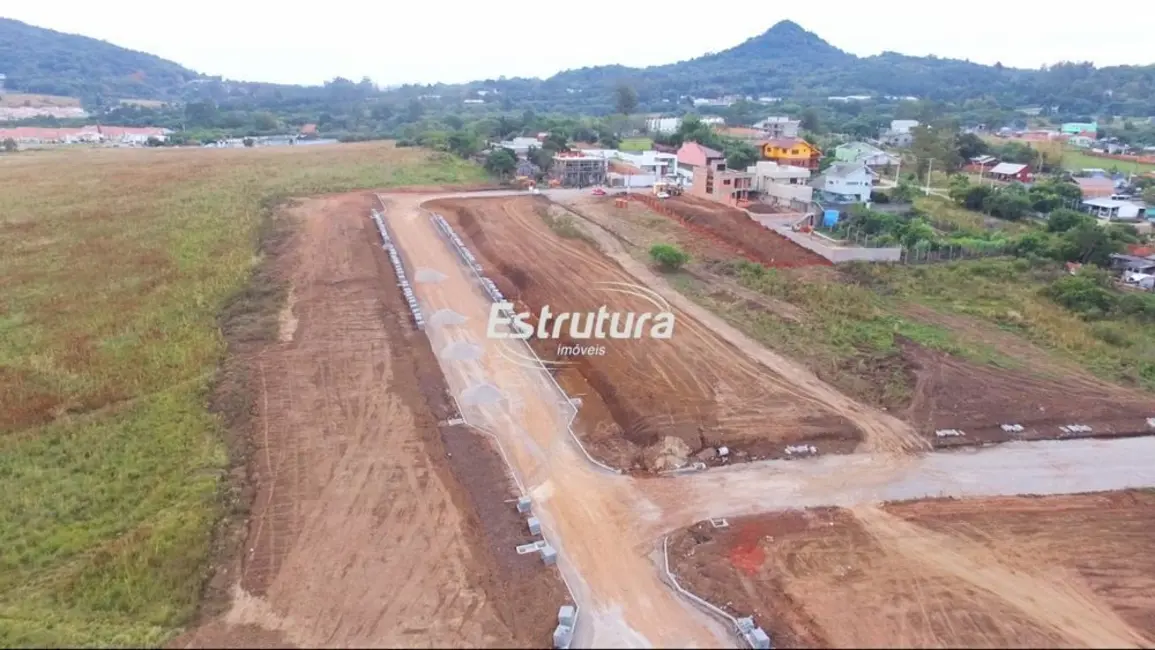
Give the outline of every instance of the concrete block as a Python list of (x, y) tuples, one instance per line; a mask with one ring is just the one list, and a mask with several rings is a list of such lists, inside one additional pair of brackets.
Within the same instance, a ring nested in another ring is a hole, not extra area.
[(541, 558), (546, 565), (552, 565), (556, 564), (557, 558), (557, 551), (551, 545), (547, 543), (540, 549)]
[(526, 496), (524, 497), (520, 497), (517, 502), (517, 511), (522, 514), (530, 513), (532, 509), (532, 502), (530, 498)]
[(569, 648), (572, 641), (573, 634), (573, 630), (571, 627), (563, 625), (558, 625), (553, 634), (553, 647), (556, 649), (564, 649)]
[(758, 650), (768, 650), (771, 648), (771, 644), (769, 636), (762, 628), (759, 627), (752, 630), (749, 634), (749, 639), (752, 647)]
[(565, 626), (574, 627), (576, 615), (576, 608), (571, 605), (565, 605), (559, 608), (558, 617), (559, 624)]
[(744, 634), (749, 634), (749, 632), (756, 628), (756, 626), (752, 617), (743, 617), (737, 619), (737, 624), (740, 631)]
[(527, 522), (530, 533), (534, 535), (538, 535), (541, 533), (540, 520), (536, 517), (532, 516), (528, 518)]

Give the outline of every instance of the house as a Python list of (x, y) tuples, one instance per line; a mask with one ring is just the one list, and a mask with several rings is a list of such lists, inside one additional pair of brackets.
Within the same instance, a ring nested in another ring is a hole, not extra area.
[(1083, 199), (1108, 198), (1112, 196), (1115, 192), (1115, 181), (1109, 177), (1103, 176), (1093, 176), (1091, 177), (1076, 177), (1074, 180), (1081, 190)]
[(964, 167), (964, 171), (971, 173), (976, 173), (981, 175), (985, 174), (999, 164), (999, 160), (995, 156), (985, 155), (970, 158)]
[(772, 161), (760, 161), (746, 170), (753, 174), (752, 189), (769, 203), (788, 207), (797, 211), (806, 211), (813, 198), (813, 188), (810, 184), (811, 171), (805, 168), (778, 164)]
[(913, 129), (921, 124), (916, 120), (892, 120), (889, 129), (884, 130), (880, 137), (880, 141), (884, 144), (888, 146), (904, 148), (910, 146), (913, 142)]
[(306, 137), (315, 137), (318, 133), (317, 125), (314, 123), (308, 123), (301, 126), (299, 132), (300, 135)]
[(1060, 132), (1072, 135), (1085, 135), (1094, 138), (1097, 134), (1097, 122), (1083, 123), (1074, 122), (1061, 124)]
[(535, 137), (516, 137), (509, 140), (500, 142), (497, 147), (512, 150), (518, 157), (526, 157), (530, 148), (541, 148), (541, 140)]
[(1151, 274), (1155, 273), (1155, 261), (1148, 258), (1124, 254), (1112, 254), (1110, 257), (1110, 264), (1111, 270), (1118, 272), (1147, 274)]
[(105, 141), (127, 144), (145, 144), (151, 139), (162, 141), (166, 140), (171, 130), (151, 127), (125, 127), (99, 126), (100, 133)]
[(835, 163), (813, 181), (812, 185), (819, 191), (820, 201), (834, 203), (869, 203), (874, 180), (874, 176), (865, 165), (856, 163)]
[(787, 138), (798, 138), (801, 120), (793, 120), (785, 116), (770, 116), (752, 125), (753, 128), (761, 132), (763, 137), (768, 139)]
[(852, 142), (837, 146), (834, 152), (836, 161), (862, 164), (872, 168), (883, 168), (899, 164), (899, 158), (872, 145), (861, 142)]
[(610, 186), (617, 186), (613, 181), (618, 180), (622, 186), (639, 187), (649, 187), (658, 182), (673, 180), (678, 172), (678, 160), (676, 154), (655, 151), (627, 152), (610, 149), (582, 149), (581, 154), (605, 159), (609, 167)]
[(990, 169), (989, 173), (991, 177), (999, 181), (1027, 183), (1031, 181), (1031, 171), (1029, 165), (1002, 162)]
[(779, 138), (768, 140), (762, 143), (762, 158), (782, 164), (802, 167), (813, 170), (818, 168), (822, 153), (817, 147), (800, 138)]
[(669, 134), (677, 132), (680, 127), (683, 119), (679, 117), (651, 117), (646, 119), (646, 126), (647, 132), (655, 134)]
[(607, 159), (595, 156), (589, 156), (582, 153), (559, 152), (553, 156), (549, 174), (551, 179), (559, 182), (562, 187), (587, 187), (605, 184), (608, 170)]
[(732, 204), (738, 201), (749, 200), (752, 189), (754, 174), (747, 171), (727, 170), (724, 154), (694, 142), (686, 142), (679, 150), (677, 156), (679, 169), (686, 165), (692, 169), (692, 181), (690, 189), (691, 194), (724, 203)]
[(1084, 200), (1081, 204), (1085, 212), (1105, 221), (1140, 221), (1146, 217), (1146, 208), (1138, 204), (1123, 200), (1107, 198), (1095, 198)]
[(1091, 148), (1096, 140), (1091, 136), (1085, 135), (1076, 135), (1071, 137), (1067, 140), (1071, 145), (1080, 148)]

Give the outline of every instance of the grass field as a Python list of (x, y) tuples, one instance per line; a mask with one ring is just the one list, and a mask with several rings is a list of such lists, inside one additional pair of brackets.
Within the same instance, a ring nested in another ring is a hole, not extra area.
[(1155, 171), (1155, 164), (1143, 163), (1094, 156), (1077, 149), (1066, 149), (1063, 154), (1062, 165), (1069, 170), (1077, 170), (1087, 168), (1096, 168), (1108, 170), (1116, 169), (1122, 173), (1133, 173), (1137, 174)]
[(619, 149), (623, 151), (643, 151), (652, 149), (653, 145), (653, 139), (642, 137), (641, 137), (623, 139), (620, 144)]
[(259, 259), (257, 245), (267, 207), (288, 196), (397, 185), (452, 184), (482, 181), (480, 168), (446, 157), (380, 143), (245, 150), (92, 150), (0, 156), (0, 362), (0, 547), (0, 646), (128, 646), (160, 644), (193, 616), (207, 571), (212, 529), (221, 514), (222, 479), (228, 462), (221, 421), (207, 409), (208, 391), (225, 348), (217, 318), (227, 300), (243, 288)]

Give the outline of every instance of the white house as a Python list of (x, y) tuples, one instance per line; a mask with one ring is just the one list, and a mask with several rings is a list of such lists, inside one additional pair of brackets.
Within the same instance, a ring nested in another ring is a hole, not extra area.
[(510, 140), (500, 142), (498, 146), (513, 151), (517, 156), (522, 157), (526, 156), (530, 148), (540, 148), (543, 144), (537, 137), (516, 137)]
[(646, 128), (649, 133), (658, 134), (666, 134), (675, 133), (680, 127), (683, 119), (679, 117), (651, 117), (646, 119)]
[(1105, 221), (1140, 221), (1146, 216), (1146, 207), (1129, 201), (1109, 198), (1093, 198), (1082, 202), (1083, 210)]
[(835, 163), (815, 179), (814, 186), (820, 193), (822, 200), (837, 203), (853, 202), (869, 203), (873, 184), (873, 175), (865, 165), (856, 163)]
[(802, 209), (812, 201), (814, 188), (809, 185), (811, 175), (810, 170), (802, 167), (782, 165), (772, 161), (760, 161), (746, 170), (753, 175), (752, 188), (772, 203)]
[(921, 124), (918, 120), (891, 120), (890, 132), (896, 134), (905, 133), (909, 133)]
[(798, 137), (801, 122), (798, 120), (793, 120), (786, 116), (770, 116), (752, 125), (752, 128), (762, 131), (765, 137), (769, 139), (786, 138), (793, 138)]
[[(634, 153), (608, 149), (584, 149), (580, 152), (586, 156), (605, 159), (608, 163), (619, 162), (636, 169), (638, 173), (629, 174), (629, 187), (648, 187), (658, 182), (671, 179), (677, 175), (678, 161), (676, 154), (667, 153), (650, 150)], [(612, 179), (620, 177), (624, 178), (625, 174), (617, 173), (612, 171), (609, 175)]]

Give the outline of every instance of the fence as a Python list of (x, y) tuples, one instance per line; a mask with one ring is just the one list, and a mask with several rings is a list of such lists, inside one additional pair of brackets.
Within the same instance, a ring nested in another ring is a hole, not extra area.
[(396, 274), (398, 285), (401, 289), (414, 319), (415, 325), (418, 330), (424, 330), (424, 320), (422, 312), (417, 302), (416, 297), (408, 280), (398, 252), (390, 236), (380, 213), (373, 209), (371, 216), (376, 225)]

